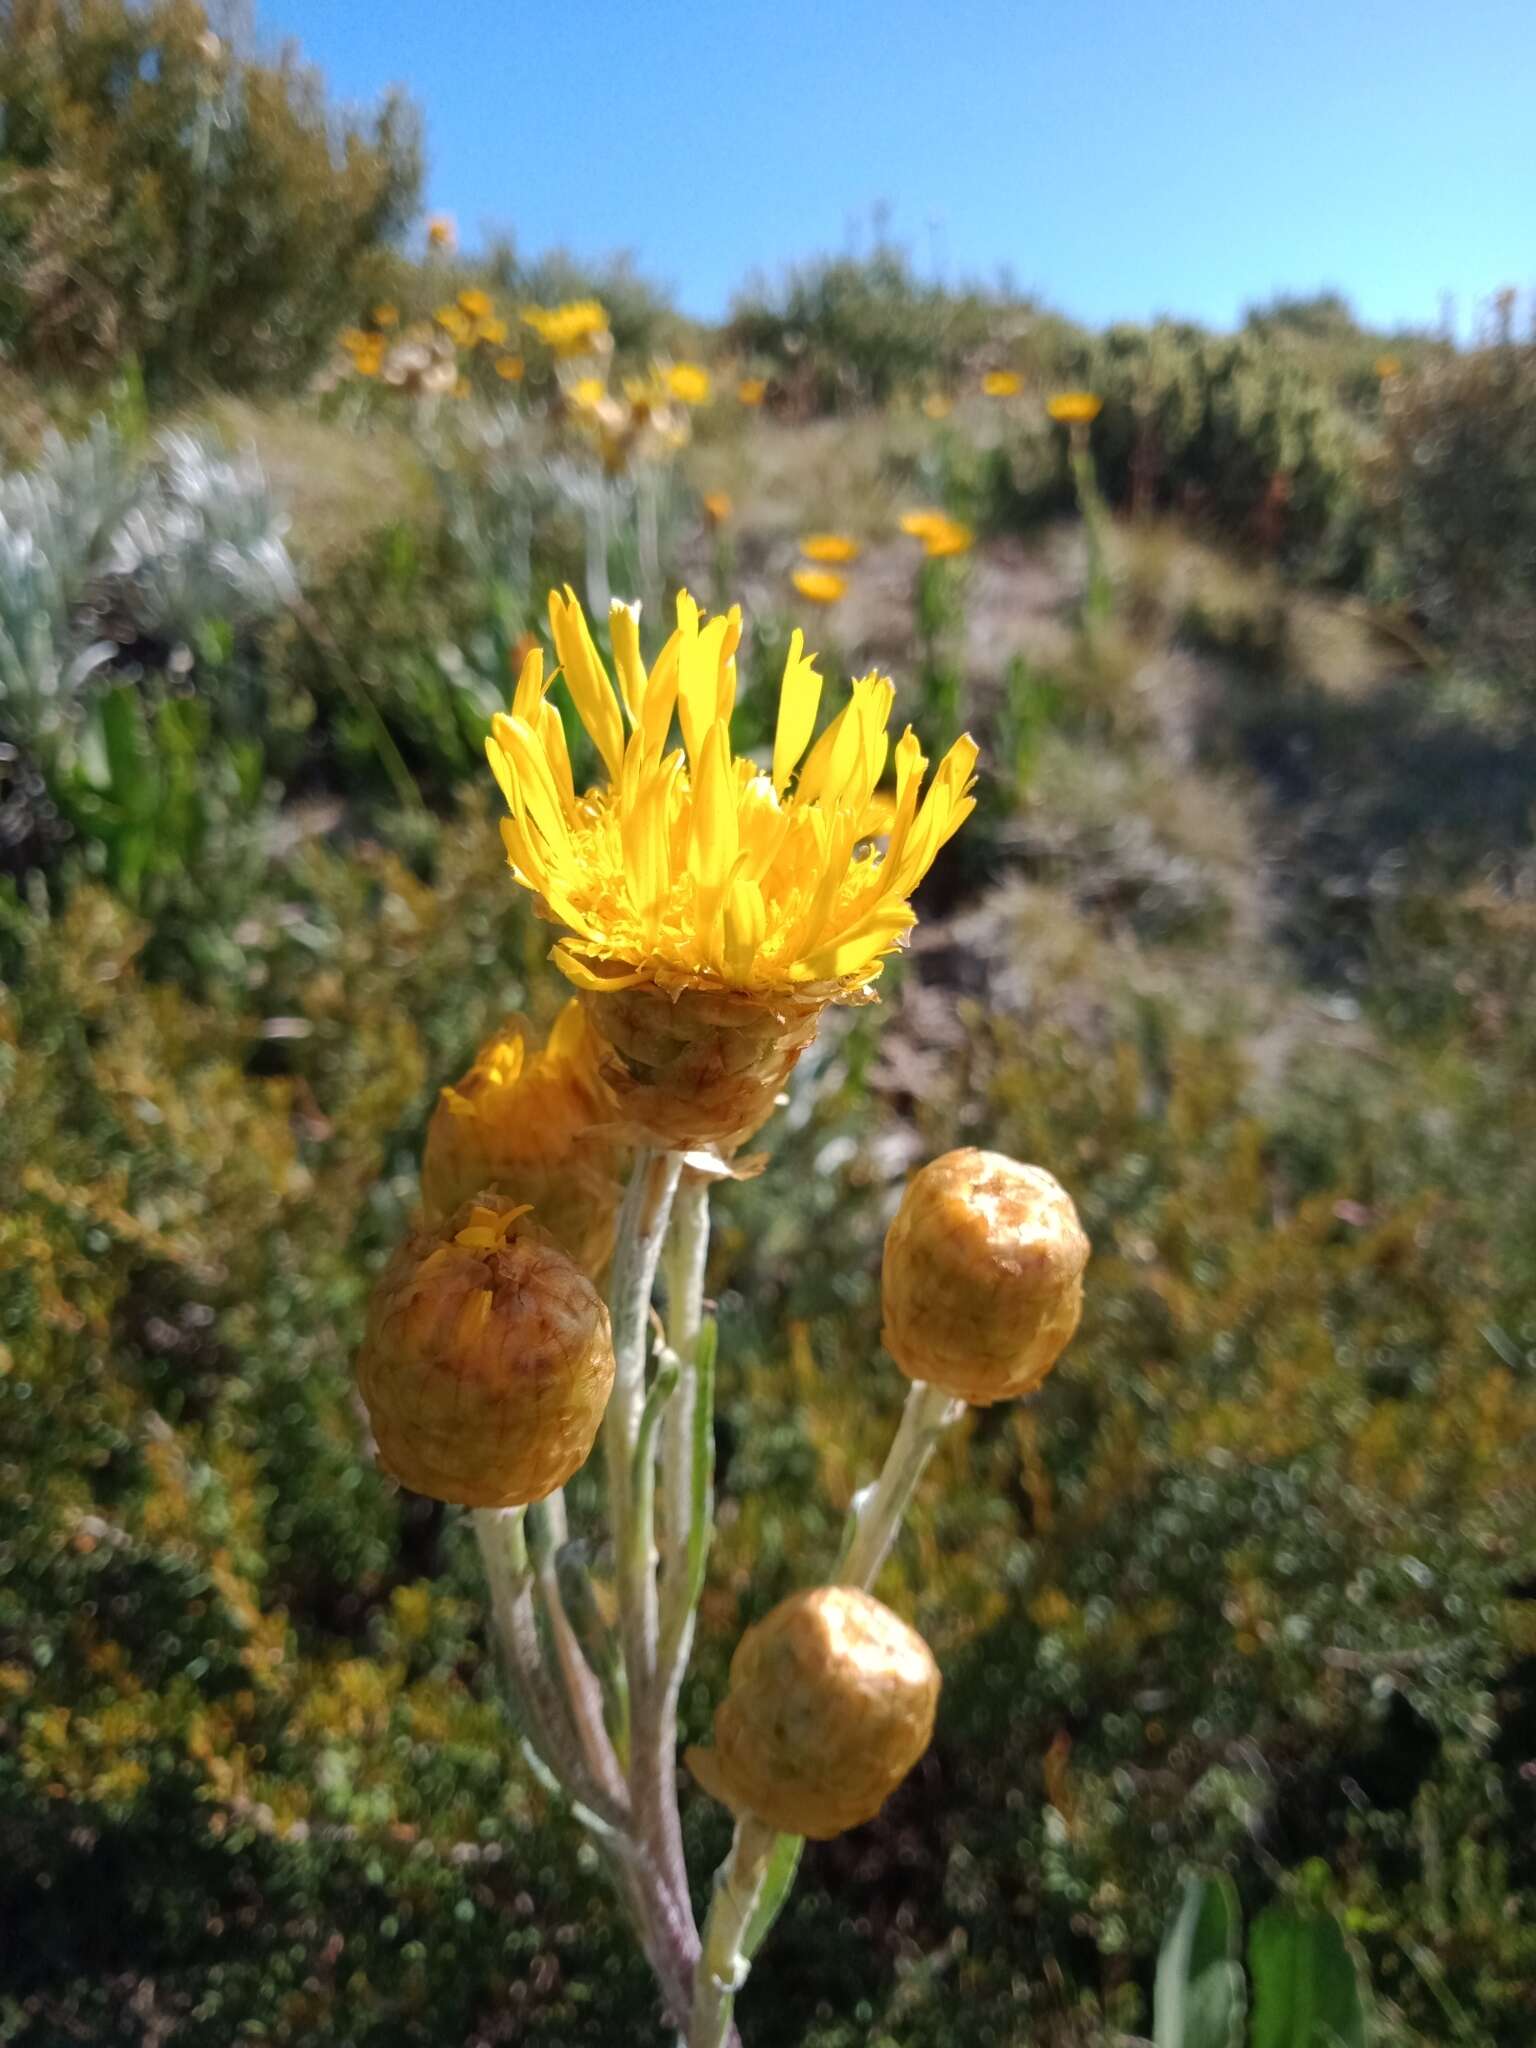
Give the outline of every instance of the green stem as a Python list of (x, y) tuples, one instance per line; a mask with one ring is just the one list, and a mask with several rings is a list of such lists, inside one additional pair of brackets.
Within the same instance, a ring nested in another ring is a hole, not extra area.
[(730, 2030), (735, 1996), (749, 1973), (750, 1957), (745, 1944), (757, 1912), (778, 1840), (770, 1826), (749, 1816), (738, 1819), (729, 1855), (716, 1874), (695, 1979), (693, 2010), (685, 2048), (722, 2048)]
[(917, 1485), (945, 1430), (964, 1412), (965, 1403), (945, 1395), (922, 1382), (911, 1383), (896, 1435), (879, 1478), (856, 1497), (835, 1575), (836, 1582), (871, 1590), (894, 1542)]

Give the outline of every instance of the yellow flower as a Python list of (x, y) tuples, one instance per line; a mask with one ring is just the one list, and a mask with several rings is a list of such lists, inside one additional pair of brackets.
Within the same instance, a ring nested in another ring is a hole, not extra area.
[(452, 217), (445, 215), (436, 215), (429, 220), (427, 228), (427, 238), (429, 246), (434, 249), (446, 250), (454, 248), (456, 241), (456, 230)]
[(474, 337), (474, 324), (458, 305), (450, 303), (438, 308), (434, 316), (436, 323), (459, 348), (472, 345)]
[(985, 395), (996, 398), (1010, 398), (1018, 395), (1022, 388), (1022, 378), (1018, 373), (1006, 370), (995, 370), (985, 374), (982, 380), (982, 389)]
[(724, 491), (713, 491), (705, 494), (702, 501), (706, 517), (711, 525), (718, 526), (725, 524), (733, 516), (734, 506), (729, 494)]
[(341, 330), (337, 338), (339, 346), (350, 355), (369, 352), (376, 344), (377, 337), (359, 328), (349, 327)]
[(371, 317), (375, 327), (381, 329), (393, 329), (398, 325), (400, 316), (397, 306), (386, 302), (373, 307)]
[(567, 302), (553, 309), (530, 305), (521, 309), (520, 317), (557, 356), (570, 356), (601, 349), (610, 345), (607, 310), (596, 299)]
[(497, 347), (506, 341), (508, 336), (508, 323), (499, 317), (480, 317), (475, 322), (474, 337), (476, 341)]
[(490, 315), (493, 309), (493, 303), (489, 295), (481, 288), (466, 288), (457, 293), (457, 304), (465, 314), (476, 320), (481, 320)]
[(861, 552), (860, 544), (848, 536), (834, 533), (814, 533), (803, 538), (800, 543), (800, 552), (807, 559), (818, 564), (831, 565), (849, 564), (857, 560)]
[(767, 387), (767, 380), (758, 376), (740, 379), (736, 388), (737, 399), (742, 405), (752, 408), (760, 406), (765, 398)]
[(944, 559), (956, 557), (969, 552), (974, 543), (973, 530), (961, 521), (946, 519), (923, 536), (924, 553), (929, 559)]
[(947, 396), (939, 393), (930, 393), (922, 400), (922, 410), (930, 420), (941, 421), (949, 417), (953, 409), (953, 400)]
[(1050, 418), (1056, 422), (1075, 426), (1091, 424), (1102, 409), (1102, 398), (1090, 392), (1074, 390), (1054, 394), (1048, 399), (1046, 409)]
[(568, 388), (567, 395), (571, 404), (584, 411), (596, 410), (609, 396), (605, 380), (599, 376), (589, 375), (576, 379)]
[[(883, 854), (872, 847), (867, 814), (889, 755), (893, 684), (876, 674), (855, 682), (848, 703), (812, 746), (822, 683), (796, 632), (786, 661), (770, 768), (731, 750), (741, 612), (706, 620), (686, 592), (677, 598), (678, 627), (647, 673), (640, 654), (637, 610), (616, 603), (609, 619), (620, 688), (615, 692), (574, 595), (551, 594), (551, 632), (572, 698), (606, 771), (606, 784), (577, 796), (560, 718), (547, 699), (541, 654), (531, 653), (519, 677), (511, 714), (496, 717), (487, 753), (510, 812), (502, 827), (512, 869), (563, 933), (553, 957), (586, 998), (609, 1053), (601, 1073), (631, 1125), (661, 1144), (735, 1146), (764, 1121), (827, 1001), (861, 999), (914, 920), (909, 895), (971, 810), (975, 744), (957, 740), (922, 795), (926, 760), (910, 728), (894, 748), (896, 813)], [(683, 744), (669, 746), (675, 719)]]
[(514, 382), (522, 380), (525, 372), (525, 364), (522, 355), (502, 353), (496, 356), (494, 363), (495, 373), (505, 381)]
[(667, 367), (663, 374), (665, 386), (670, 395), (681, 403), (692, 406), (708, 403), (712, 392), (712, 379), (707, 369), (693, 362), (681, 362)]
[(533, 1206), (535, 1219), (589, 1272), (598, 1272), (611, 1252), (620, 1193), (621, 1149), (604, 1127), (612, 1125), (615, 1113), (599, 1078), (600, 1043), (578, 1001), (573, 997), (561, 1012), (544, 1047), (534, 1046), (525, 1019), (512, 1018), (481, 1047), (470, 1070), (452, 1087), (444, 1088), (429, 1124), (422, 1162), (422, 1197), (428, 1220), (440, 1220), (487, 1188)]
[(924, 508), (903, 514), (899, 520), (900, 530), (908, 536), (926, 541), (934, 534), (942, 531), (951, 524), (949, 515), (941, 510)]
[(848, 578), (832, 570), (797, 568), (791, 574), (791, 582), (797, 593), (811, 603), (829, 606), (838, 602), (845, 596), (848, 588)]
[(1402, 375), (1402, 362), (1394, 356), (1384, 355), (1377, 358), (1373, 366), (1378, 379), (1384, 382)]

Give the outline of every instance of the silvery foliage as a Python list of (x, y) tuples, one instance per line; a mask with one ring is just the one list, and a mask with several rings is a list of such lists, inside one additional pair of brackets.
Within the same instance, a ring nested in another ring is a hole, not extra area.
[(99, 418), (85, 437), (73, 443), (51, 434), (34, 470), (0, 475), (0, 703), (9, 722), (25, 732), (37, 732), (54, 723), (83, 680), (113, 652), (109, 643), (88, 640), (76, 630), (76, 615), (113, 533), (133, 503), (139, 478), (120, 437)]
[(19, 737), (34, 740), (58, 727), (85, 680), (117, 651), (115, 643), (93, 635), (93, 621), (116, 610), (141, 631), (186, 641), (214, 619), (248, 625), (295, 601), (299, 585), (284, 539), (286, 523), (254, 454), (229, 457), (210, 442), (183, 431), (161, 435), (156, 459), (146, 465), (107, 422), (98, 419), (80, 441), (51, 435), (33, 470), (0, 475), (0, 720)]
[(287, 524), (253, 450), (229, 457), (210, 442), (176, 430), (159, 436), (159, 461), (146, 475), (137, 500), (118, 528), (104, 570), (120, 586), (130, 615), (143, 630), (186, 641), (214, 619), (245, 625), (276, 614), (298, 599), (298, 580), (284, 540)]

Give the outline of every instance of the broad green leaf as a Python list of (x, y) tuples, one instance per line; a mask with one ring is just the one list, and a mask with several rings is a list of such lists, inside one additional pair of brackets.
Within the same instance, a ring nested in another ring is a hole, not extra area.
[(1252, 2048), (1370, 2048), (1368, 1997), (1359, 1966), (1336, 1919), (1330, 1913), (1275, 1905), (1258, 1915), (1249, 1934), (1249, 1960), (1253, 2000)]
[(1154, 2048), (1241, 2048), (1245, 2002), (1244, 1978), (1239, 1961), (1241, 1930), (1240, 1910), (1233, 1885), (1226, 1878), (1191, 1874), (1186, 1878), (1180, 1902), (1166, 1930), (1158, 1958), (1154, 1995)]

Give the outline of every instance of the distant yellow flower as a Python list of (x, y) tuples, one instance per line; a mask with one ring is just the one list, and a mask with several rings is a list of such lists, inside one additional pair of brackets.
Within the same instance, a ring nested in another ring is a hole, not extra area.
[[(573, 701), (607, 771), (607, 785), (576, 797), (559, 716), (548, 700), (541, 653), (531, 652), (519, 678), (511, 716), (497, 715), (487, 752), (511, 814), (502, 829), (513, 868), (565, 932), (554, 958), (577, 986), (603, 988), (644, 980), (676, 988), (794, 989), (827, 982), (846, 992), (865, 987), (914, 920), (906, 899), (973, 806), (970, 790), (977, 749), (967, 736), (952, 746), (919, 805), (925, 758), (910, 728), (895, 748), (896, 814), (886, 855), (858, 854), (866, 814), (887, 762), (894, 687), (877, 673), (854, 682), (849, 702), (811, 746), (823, 684), (798, 630), (792, 637), (782, 682), (771, 770), (731, 751), (741, 611), (707, 619), (686, 592), (677, 601), (678, 626), (647, 674), (640, 657), (637, 610), (615, 603), (610, 621), (620, 686), (615, 692), (574, 595), (550, 595), (553, 640)], [(675, 717), (683, 746), (667, 749)]]
[(901, 515), (899, 522), (900, 530), (906, 535), (925, 541), (935, 532), (943, 530), (950, 523), (948, 514), (938, 509), (919, 509)]
[(449, 250), (456, 245), (456, 232), (455, 225), (451, 217), (446, 215), (436, 215), (429, 220), (427, 228), (427, 238), (429, 246), (434, 249)]
[(953, 409), (953, 400), (944, 394), (930, 393), (922, 400), (922, 410), (930, 420), (941, 421), (949, 417)]
[(1384, 382), (1395, 378), (1401, 375), (1403, 366), (1399, 359), (1390, 355), (1384, 355), (1377, 358), (1373, 367), (1378, 379)]
[(932, 560), (956, 557), (969, 552), (974, 543), (974, 533), (970, 527), (957, 520), (946, 519), (922, 537), (925, 555)]
[(525, 363), (522, 355), (512, 354), (500, 354), (495, 358), (494, 365), (495, 373), (504, 380), (510, 382), (520, 381), (525, 373)]
[(361, 328), (349, 327), (341, 330), (337, 338), (339, 346), (346, 352), (353, 355), (366, 351), (375, 345), (376, 338)]
[(557, 356), (572, 356), (598, 349), (610, 343), (607, 311), (596, 299), (567, 302), (553, 309), (530, 305), (521, 309), (520, 317)]
[(437, 309), (433, 317), (437, 324), (457, 346), (464, 347), (472, 345), (475, 331), (473, 321), (455, 304), (449, 303)]
[(1018, 373), (1006, 370), (995, 370), (986, 373), (982, 380), (982, 389), (985, 395), (995, 398), (1010, 398), (1018, 395), (1022, 389), (1022, 378)]
[(490, 315), (493, 309), (493, 303), (489, 295), (481, 288), (466, 288), (457, 293), (457, 304), (465, 314), (476, 320), (481, 320)]
[(596, 410), (609, 396), (605, 379), (590, 374), (575, 380), (568, 388), (567, 396), (572, 404), (582, 410)]
[(740, 379), (736, 388), (736, 397), (741, 404), (750, 408), (756, 408), (762, 404), (767, 390), (767, 380), (759, 376)]
[(375, 327), (381, 329), (394, 329), (399, 323), (400, 315), (397, 307), (391, 303), (386, 302), (372, 307), (371, 318)]
[(1046, 408), (1049, 417), (1056, 422), (1075, 426), (1092, 424), (1102, 409), (1102, 399), (1089, 391), (1070, 390), (1053, 394), (1048, 400)]
[(728, 493), (722, 490), (706, 493), (702, 501), (707, 520), (714, 526), (721, 526), (731, 519), (734, 510), (733, 503)]
[(507, 322), (501, 318), (492, 316), (478, 319), (475, 324), (474, 337), (477, 342), (493, 346), (499, 346), (507, 341), (509, 331)]
[(796, 568), (791, 575), (791, 583), (798, 594), (812, 603), (829, 606), (838, 602), (845, 596), (848, 588), (848, 579), (834, 570), (813, 568)]
[(662, 375), (669, 394), (681, 403), (692, 406), (706, 404), (709, 400), (713, 389), (711, 375), (703, 366), (690, 362), (681, 362), (668, 366)]
[(860, 544), (849, 536), (835, 533), (814, 533), (804, 537), (800, 543), (800, 552), (807, 560), (824, 565), (852, 563), (858, 559), (862, 551)]

